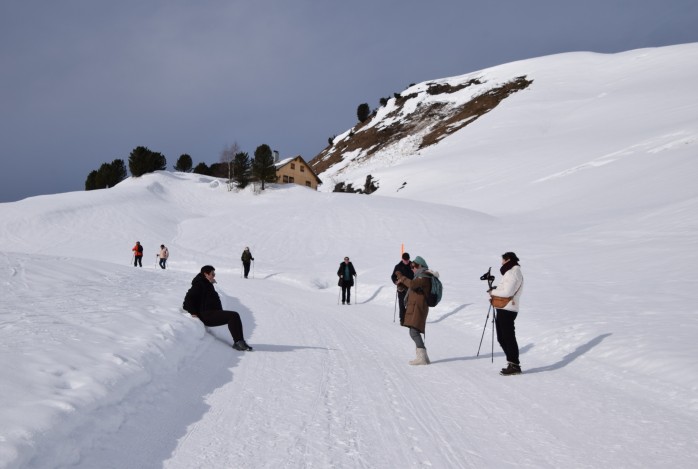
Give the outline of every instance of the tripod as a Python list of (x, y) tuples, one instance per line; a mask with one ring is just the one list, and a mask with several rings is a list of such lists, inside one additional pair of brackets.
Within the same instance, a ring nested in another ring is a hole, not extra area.
[(492, 311), (492, 340), (491, 361), (493, 362), (494, 338), (495, 327), (496, 315), (496, 310), (491, 304), (488, 309), (486, 320), (484, 325), (480, 343), (477, 354), (478, 358), (479, 356), (480, 350), (489, 318), (490, 314), (490, 311)]
[[(482, 334), (479, 348), (478, 349), (477, 356), (479, 357), (480, 350), (489, 318), (491, 310), (492, 314), (492, 344), (491, 359), (493, 363), (494, 338), (496, 315), (496, 310), (491, 302), (487, 312), (487, 315)], [(480, 277), (480, 280), (487, 281), (488, 283), (488, 294), (493, 288), (492, 284), (495, 278), (491, 273), (491, 266), (487, 272)]]

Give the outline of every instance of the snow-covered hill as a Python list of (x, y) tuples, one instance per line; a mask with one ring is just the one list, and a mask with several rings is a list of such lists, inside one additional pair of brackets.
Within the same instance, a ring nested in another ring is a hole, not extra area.
[[(339, 181), (362, 189), (367, 175), (373, 176), (379, 195), (422, 200), (496, 213), (533, 212), (554, 207), (567, 212), (571, 203), (582, 213), (604, 211), (614, 206), (626, 210), (668, 200), (683, 200), (691, 194), (690, 156), (696, 154), (697, 122), (694, 84), (698, 79), (698, 48), (695, 43), (665, 48), (636, 50), (618, 54), (570, 53), (516, 62), (456, 77), (420, 83), (403, 91), (400, 107), (393, 97), (367, 124), (347, 131), (336, 138), (335, 148), (345, 141), (363, 141), (362, 134), (382, 128), (375, 140), (366, 140), (366, 145), (338, 155), (330, 147), (313, 160), (315, 164), (341, 156), (341, 160), (321, 173), (323, 191), (332, 191)], [(532, 83), (502, 99), (491, 111), (474, 119), (463, 113), (466, 124), (460, 131), (424, 148), (424, 135), (456, 124), (435, 111), (426, 117), (423, 109), (469, 109), (518, 77), (524, 77)], [(674, 179), (673, 190), (665, 194), (639, 188), (652, 187), (656, 176)], [(393, 144), (390, 136), (407, 127), (416, 128), (415, 119), (421, 129)], [(636, 196), (630, 208), (625, 197), (617, 197), (620, 191), (630, 191)], [(428, 90), (439, 88), (458, 91), (433, 94)]]
[[(511, 64), (467, 76), (496, 79), (525, 75), (534, 82), (467, 126), (416, 154), (384, 151), (331, 176), (362, 183), (368, 173), (380, 181), (379, 191), (369, 196), (274, 185), (259, 196), (249, 191), (229, 192), (220, 180), (189, 174), (162, 172), (124, 181), (113, 189), (36, 197), (0, 206), (0, 360), (0, 468), (415, 467), (691, 467), (698, 458), (696, 447), (698, 370), (693, 354), (698, 330), (692, 269), (697, 260), (698, 190), (692, 180), (698, 169), (698, 93), (693, 86), (698, 74), (698, 43), (608, 56), (568, 54)], [(524, 375), (506, 378), (497, 375), (505, 360), (486, 325), (480, 357), (476, 356), (487, 314), (486, 286), (478, 278), (491, 266), (509, 249), (518, 253), (527, 282), (517, 326)], [(433, 364), (426, 367), (409, 367), (415, 348), (406, 331), (394, 322), (395, 290), (389, 279), (402, 247), (440, 272), (445, 290), (443, 302), (429, 313), (426, 342)], [(234, 352), (224, 326), (209, 331), (179, 308), (191, 280), (203, 264), (214, 264), (224, 306), (240, 312), (253, 353)], [(350, 256), (359, 273), (354, 306), (338, 305), (335, 271), (344, 255)], [(239, 258), (246, 245), (256, 257), (252, 279), (241, 279)], [(167, 244), (172, 255), (167, 271), (155, 267), (156, 246)], [(144, 268), (131, 267), (131, 248), (137, 239), (145, 246)]]

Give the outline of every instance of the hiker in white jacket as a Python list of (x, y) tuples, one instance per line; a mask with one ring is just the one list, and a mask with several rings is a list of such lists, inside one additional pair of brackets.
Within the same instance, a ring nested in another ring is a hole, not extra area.
[(160, 247), (160, 251), (158, 255), (159, 259), (159, 264), (162, 269), (166, 269), (166, 263), (169, 256), (169, 252), (167, 247), (165, 245), (161, 245)]

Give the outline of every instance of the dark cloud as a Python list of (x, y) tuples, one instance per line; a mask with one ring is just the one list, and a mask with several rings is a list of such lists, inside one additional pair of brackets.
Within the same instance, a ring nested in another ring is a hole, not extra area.
[(142, 144), (166, 155), (170, 168), (181, 153), (189, 153), (195, 161), (216, 162), (223, 147), (235, 142), (251, 154), (261, 143), (267, 143), (284, 157), (299, 154), (310, 159), (326, 145), (328, 137), (341, 133), (355, 123), (357, 106), (364, 101), (375, 107), (380, 98), (402, 90), (411, 83), (465, 73), (511, 61), (562, 52), (583, 50), (609, 52), (698, 41), (698, 7), (693, 0), (678, 1), (664, 0), (561, 2), (555, 0), (478, 2), (459, 0), (425, 2), (409, 1), (206, 1), (70, 1), (60, 2), (3, 2), (0, 6), (0, 132), (5, 169), (0, 177), (0, 201), (10, 201), (33, 195), (82, 189), (88, 172), (115, 158), (127, 159), (131, 149)]

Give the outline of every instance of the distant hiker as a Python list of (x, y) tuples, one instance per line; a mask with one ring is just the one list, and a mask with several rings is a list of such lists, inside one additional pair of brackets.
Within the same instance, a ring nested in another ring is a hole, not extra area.
[(159, 259), (159, 264), (162, 269), (166, 269), (166, 263), (169, 256), (169, 252), (167, 247), (166, 246), (161, 244), (160, 249), (160, 251), (158, 255)]
[(400, 325), (404, 325), (405, 313), (406, 309), (405, 302), (405, 297), (407, 293), (407, 287), (400, 283), (398, 283), (397, 273), (399, 272), (404, 276), (410, 279), (414, 279), (414, 274), (411, 268), (410, 257), (409, 253), (404, 252), (402, 255), (401, 261), (396, 265), (391, 276), (391, 280), (397, 286), (397, 295), (399, 306), (399, 315)]
[(500, 270), (502, 277), (501, 282), (491, 290), (489, 295), (511, 299), (504, 307), (496, 309), (496, 326), (497, 340), (504, 352), (508, 363), (507, 367), (499, 372), (503, 375), (515, 375), (523, 373), (520, 366), (518, 345), (515, 335), (515, 322), (519, 309), (519, 300), (522, 293), (524, 280), (518, 258), (514, 252), (507, 252), (502, 255), (502, 266)]
[(343, 262), (339, 266), (337, 273), (339, 280), (338, 284), (342, 290), (342, 304), (351, 304), (351, 288), (354, 284), (354, 279), (357, 275), (353, 265), (350, 261), (349, 257), (345, 257)]
[(138, 266), (142, 267), (143, 247), (140, 243), (141, 242), (137, 241), (135, 246), (131, 249), (134, 253), (134, 267)]
[(250, 269), (251, 261), (254, 261), (254, 257), (253, 257), (249, 247), (245, 247), (245, 248), (241, 256), (242, 264), (243, 262), (244, 272), (244, 278), (248, 278), (248, 276)]
[(410, 278), (398, 271), (395, 272), (398, 283), (403, 285), (407, 288), (406, 299), (406, 311), (403, 326), (408, 327), (410, 336), (415, 343), (416, 347), (416, 358), (408, 363), (411, 365), (428, 365), (430, 362), (421, 334), (425, 333), (425, 326), (429, 308), (426, 295), (431, 291), (431, 282), (428, 272), (427, 274), (428, 265), (422, 257), (416, 256), (411, 263), (411, 269), (413, 272), (413, 278)]
[(244, 341), (243, 328), (239, 313), (232, 311), (223, 310), (220, 298), (213, 285), (215, 281), (215, 270), (213, 266), (207, 265), (201, 268), (200, 272), (192, 281), (192, 285), (185, 296), (183, 308), (194, 317), (198, 317), (207, 327), (214, 327), (227, 324), (234, 343), (232, 347), (236, 350), (243, 351), (250, 351), (254, 350)]

